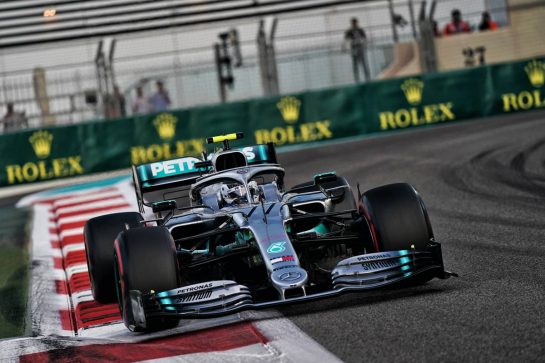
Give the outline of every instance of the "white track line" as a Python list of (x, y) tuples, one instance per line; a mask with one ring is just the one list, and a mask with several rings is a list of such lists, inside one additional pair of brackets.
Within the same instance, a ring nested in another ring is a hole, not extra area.
[(80, 192), (80, 194), (67, 194), (64, 196), (59, 196), (60, 199), (56, 200), (53, 204), (54, 208), (59, 208), (69, 204), (77, 203), (81, 203), (92, 200), (97, 199), (102, 199), (106, 200), (115, 197), (119, 197), (119, 191), (114, 188), (107, 188), (111, 190), (101, 191), (105, 188), (95, 188), (94, 191), (88, 190)]
[(118, 213), (124, 212), (133, 211), (131, 207), (122, 207), (120, 208), (110, 209), (106, 211), (94, 212), (87, 213), (83, 212), (80, 214), (72, 216), (59, 219), (57, 222), (58, 227), (62, 229), (62, 225), (70, 223), (83, 222), (87, 221), (89, 219), (107, 214)]
[(51, 248), (49, 228), (48, 224), (50, 212), (48, 207), (43, 205), (34, 205), (33, 211), (31, 241), (32, 245), (32, 275), (30, 306), (31, 312), (32, 330), (34, 334), (47, 335), (67, 335), (74, 334), (70, 331), (62, 331), (59, 310), (70, 310), (70, 301), (68, 295), (60, 295), (56, 293), (55, 282), (57, 280), (63, 281), (67, 278), (63, 270), (54, 269), (53, 258), (60, 257), (60, 251)]
[(123, 197), (119, 195), (110, 199), (102, 200), (96, 202), (86, 203), (81, 205), (77, 205), (69, 207), (57, 207), (55, 211), (55, 215), (58, 216), (67, 213), (76, 212), (80, 212), (91, 209), (98, 208), (106, 207), (124, 204), (128, 204), (123, 198)]

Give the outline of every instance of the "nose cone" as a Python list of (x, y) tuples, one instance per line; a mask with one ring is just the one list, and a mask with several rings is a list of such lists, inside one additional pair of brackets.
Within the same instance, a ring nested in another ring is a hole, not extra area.
[(307, 272), (303, 269), (297, 266), (289, 266), (291, 267), (284, 268), (274, 271), (271, 275), (271, 279), (274, 285), (282, 290), (293, 288), (302, 287), (306, 284), (308, 277)]

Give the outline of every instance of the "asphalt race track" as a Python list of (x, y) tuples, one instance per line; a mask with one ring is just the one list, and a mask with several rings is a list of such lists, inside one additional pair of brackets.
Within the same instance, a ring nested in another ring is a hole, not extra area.
[[(434, 280), (424, 286), (365, 294), (350, 294), (339, 298), (280, 308), (281, 312), (307, 334), (342, 360), (349, 362), (394, 361), (542, 361), (545, 353), (545, 114), (541, 112), (452, 124), (284, 153), (278, 156), (286, 169), (288, 186), (305, 181), (315, 173), (332, 170), (346, 177), (354, 186), (359, 180), (362, 191), (382, 184), (404, 181), (413, 184), (423, 196), (428, 208), (436, 239), (442, 243), (446, 269), (459, 273), (460, 279)], [(4, 200), (1, 205), (12, 202)]]
[(341, 359), (348, 362), (381, 361), (544, 361), (545, 351), (545, 112), (519, 115), (450, 125), (281, 155), (281, 161), (287, 169), (288, 182), (303, 182), (306, 175), (325, 170), (336, 170), (338, 174), (346, 176), (351, 183), (360, 182), (362, 191), (377, 185), (401, 181), (411, 182), (422, 195), (428, 208), (436, 239), (442, 243), (446, 269), (460, 273), (459, 279), (435, 280), (422, 287), (371, 295), (346, 295), (341, 298), (279, 309), (296, 325)]

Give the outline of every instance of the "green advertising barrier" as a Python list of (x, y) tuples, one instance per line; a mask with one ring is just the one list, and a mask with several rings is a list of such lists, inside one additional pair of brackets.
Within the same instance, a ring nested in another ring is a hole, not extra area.
[(500, 114), (545, 108), (545, 58), (538, 58), (522, 62), (504, 64), (500, 66), (493, 66), (488, 69), (489, 74), (487, 80), (489, 83), (490, 94), (485, 94), (485, 114), (488, 115)]
[(220, 105), (187, 109), (107, 121), (93, 122), (0, 135), (0, 186), (8, 186), (125, 168), (129, 166), (188, 155), (199, 155), (205, 148), (204, 137), (232, 132), (245, 132), (247, 144), (273, 142), (279, 146), (312, 142), (446, 123), (480, 117), (545, 108), (545, 57), (520, 62), (478, 67), (449, 72), (379, 81), (340, 88), (309, 92), (279, 97), (257, 99)]

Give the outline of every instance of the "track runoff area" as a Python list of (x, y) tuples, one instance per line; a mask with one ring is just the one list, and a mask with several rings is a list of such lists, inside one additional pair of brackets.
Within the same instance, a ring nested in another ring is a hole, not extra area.
[(275, 361), (346, 361), (351, 362), (385, 360), (540, 360), (544, 353), (545, 273), (541, 267), (545, 259), (543, 243), (545, 223), (545, 113), (528, 113), (442, 126), (372, 138), (333, 144), (281, 153), (280, 161), (287, 170), (288, 185), (302, 182), (317, 172), (334, 169), (354, 184), (359, 181), (363, 190), (391, 182), (408, 181), (417, 187), (428, 207), (436, 238), (442, 242), (445, 265), (462, 276), (458, 279), (435, 280), (423, 286), (400, 290), (348, 295), (337, 298), (261, 312), (246, 312), (217, 319), (182, 321), (176, 329), (150, 334), (132, 334), (121, 324), (116, 305), (99, 305), (92, 300), (81, 231), (85, 221), (99, 215), (136, 209), (133, 189), (127, 177), (109, 178), (82, 185), (55, 189), (27, 196), (17, 203), (31, 209), (31, 244), (32, 264), (30, 318), (33, 337), (0, 341), (0, 360), (29, 362), (114, 360), (124, 362), (159, 360), (238, 362)]

